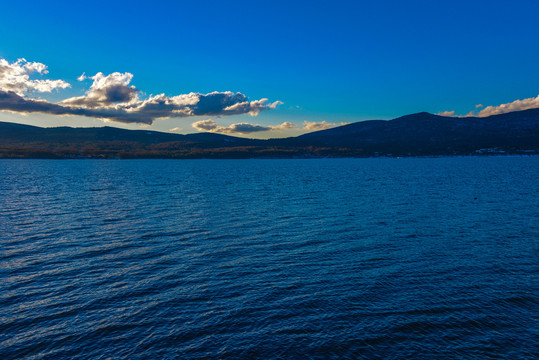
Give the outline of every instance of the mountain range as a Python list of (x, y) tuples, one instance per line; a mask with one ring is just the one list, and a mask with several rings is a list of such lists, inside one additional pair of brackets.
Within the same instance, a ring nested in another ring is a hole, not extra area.
[(360, 157), (383, 156), (432, 156), (511, 153), (516, 154), (539, 154), (539, 108), (484, 117), (445, 117), (424, 112), (408, 115), (391, 120), (377, 120), (363, 121), (293, 137), (263, 140), (242, 138), (214, 133), (199, 133), (184, 135), (143, 130), (128, 130), (111, 127), (85, 128), (57, 127), (47, 128), (11, 123), (0, 122), (0, 158), (237, 158), (266, 157), (274, 158), (287, 157)]

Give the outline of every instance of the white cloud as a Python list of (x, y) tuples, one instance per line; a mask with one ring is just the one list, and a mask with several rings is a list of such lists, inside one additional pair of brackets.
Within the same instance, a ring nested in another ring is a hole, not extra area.
[(476, 107), (474, 108), (480, 108), (485, 106), (482, 104), (478, 104), (474, 106)]
[(303, 124), (303, 129), (305, 130), (309, 130), (313, 131), (318, 130), (322, 130), (338, 126), (346, 125), (349, 124), (344, 122), (338, 123), (329, 123), (325, 121), (319, 122), (314, 122), (304, 121)]
[(176, 128), (172, 128), (167, 131), (171, 132), (177, 132), (183, 130), (183, 129), (179, 127), (174, 127)]
[[(160, 94), (143, 99), (139, 99), (139, 90), (130, 84), (134, 74), (117, 72), (107, 75), (100, 72), (89, 78), (94, 81), (85, 95), (66, 99), (57, 103), (27, 98), (25, 92), (31, 91), (48, 92), (56, 88), (67, 88), (69, 84), (61, 80), (29, 80), (29, 73), (47, 74), (46, 66), (40, 63), (27, 61), (23, 59), (11, 64), (0, 58), (0, 110), (24, 113), (36, 112), (60, 115), (78, 115), (128, 123), (152, 124), (154, 120), (163, 118), (211, 115), (209, 116), (248, 114), (255, 116), (262, 111), (274, 109), (283, 102), (277, 101), (269, 103), (267, 98), (251, 101), (242, 93), (229, 91), (204, 94), (193, 92), (170, 97), (164, 94)], [(249, 128), (246, 124), (236, 125), (226, 131), (242, 132), (265, 131), (263, 126)], [(77, 80), (82, 81), (88, 77), (83, 73)]]
[(536, 108), (539, 108), (539, 95), (534, 98), (529, 98), (520, 100), (516, 100), (510, 103), (507, 103), (495, 106), (488, 106), (481, 110), (478, 114), (479, 117), (484, 117), (499, 114)]
[(450, 117), (454, 117), (455, 115), (455, 111), (444, 111), (442, 112), (436, 113), (436, 115)]
[(271, 130), (278, 131), (294, 128), (295, 126), (296, 125), (290, 122), (283, 122), (282, 124), (274, 126), (270, 126)]
[(247, 134), (256, 132), (271, 131), (276, 131), (293, 128), (295, 125), (289, 122), (285, 122), (279, 125), (273, 126), (265, 126), (257, 124), (244, 123), (240, 123), (232, 124), (228, 126), (222, 126), (218, 125), (213, 119), (208, 119), (195, 122), (191, 125), (197, 130), (202, 131), (222, 133), (236, 133)]
[[(128, 85), (134, 76), (130, 73), (123, 73), (115, 72), (106, 76), (100, 72), (90, 78), (94, 81), (84, 96), (69, 98), (60, 102), (60, 104), (73, 107), (92, 108), (101, 108), (114, 107), (115, 104), (121, 104), (125, 105), (134, 103), (138, 100), (137, 89), (133, 86)], [(79, 79), (85, 75), (83, 74)]]
[(70, 87), (70, 84), (62, 80), (30, 80), (30, 75), (36, 73), (42, 75), (48, 74), (47, 66), (41, 63), (35, 62), (28, 62), (23, 58), (16, 61), (17, 62), (10, 63), (4, 59), (0, 59), (0, 91), (11, 91), (21, 95), (27, 92), (33, 91), (45, 93), (60, 88), (65, 88)]

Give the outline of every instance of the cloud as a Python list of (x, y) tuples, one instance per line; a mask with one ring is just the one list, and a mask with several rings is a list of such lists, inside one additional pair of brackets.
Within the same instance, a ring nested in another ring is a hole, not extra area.
[[(26, 99), (14, 91), (0, 91), (0, 109), (15, 112), (27, 113), (32, 112), (51, 113), (49, 114), (66, 115), (66, 110), (62, 106), (42, 100)], [(70, 114), (74, 116), (78, 114)]]
[(442, 112), (436, 113), (436, 115), (450, 117), (454, 117), (455, 115), (455, 111), (444, 111)]
[(338, 126), (346, 125), (350, 123), (348, 123), (343, 122), (339, 123), (329, 123), (325, 121), (319, 122), (314, 122), (304, 121), (303, 124), (303, 129), (306, 130), (311, 130), (313, 131), (318, 130), (322, 130)]
[(271, 130), (278, 131), (283, 130), (290, 129), (296, 126), (294, 124), (290, 122), (283, 122), (282, 124), (274, 126), (271, 126)]
[(132, 122), (133, 118), (127, 117), (129, 116), (120, 111), (113, 110), (91, 109), (66, 107), (58, 104), (39, 99), (28, 99), (12, 91), (0, 91), (0, 110), (4, 110), (19, 113), (33, 113), (33, 112), (57, 115), (75, 115), (93, 117), (104, 119), (110, 119), (127, 122)]
[[(175, 96), (168, 96), (160, 94), (143, 99), (139, 97), (140, 91), (134, 86), (130, 84), (134, 74), (117, 72), (107, 75), (100, 72), (92, 77), (87, 77), (84, 72), (77, 80), (81, 81), (90, 78), (94, 81), (87, 92), (82, 96), (68, 98), (57, 103), (29, 98), (24, 94), (32, 91), (49, 92), (53, 89), (70, 87), (69, 84), (61, 80), (29, 80), (29, 74), (36, 72), (40, 74), (47, 74), (46, 66), (40, 63), (27, 61), (22, 59), (10, 64), (5, 59), (0, 59), (0, 110), (5, 110), (23, 113), (35, 112), (62, 115), (79, 115), (127, 123), (153, 124), (153, 120), (174, 117), (236, 115), (245, 114), (256, 116), (262, 111), (274, 109), (283, 102), (277, 101), (269, 103), (267, 98), (251, 101), (242, 93), (229, 91), (204, 94), (192, 92)], [(232, 131), (246, 133), (256, 131), (264, 131), (262, 126), (250, 129), (246, 126), (238, 126)]]
[(0, 90), (14, 92), (21, 95), (26, 92), (30, 92), (32, 91), (44, 93), (50, 92), (55, 89), (64, 89), (70, 87), (70, 84), (62, 80), (30, 80), (30, 75), (35, 73), (43, 75), (48, 74), (47, 66), (41, 63), (35, 62), (28, 62), (23, 58), (16, 61), (17, 62), (10, 63), (4, 59), (0, 59)]
[[(72, 107), (93, 108), (108, 108), (112, 107), (116, 104), (121, 104), (125, 106), (134, 103), (138, 100), (137, 89), (133, 86), (128, 85), (134, 76), (130, 73), (123, 73), (115, 72), (106, 76), (100, 72), (90, 78), (94, 81), (91, 86), (84, 96), (69, 98), (60, 102), (60, 104)], [(79, 79), (85, 75), (83, 74)]]
[(200, 131), (203, 131), (216, 132), (219, 127), (219, 125), (214, 121), (210, 119), (206, 119), (208, 120), (203, 120), (192, 123), (192, 127)]
[(503, 104), (495, 106), (488, 106), (481, 110), (478, 114), (479, 117), (484, 117), (499, 114), (536, 108), (539, 108), (539, 95), (534, 98), (529, 98), (521, 100), (516, 100), (510, 103)]
[(246, 134), (250, 133), (267, 131), (271, 130), (271, 127), (267, 127), (260, 125), (256, 124), (244, 123), (238, 123), (227, 126), (222, 132), (239, 133)]
[(283, 104), (280, 100), (266, 105), (265, 104), (269, 99), (264, 98), (259, 100), (249, 102), (247, 101), (238, 102), (229, 106), (227, 106), (224, 110), (228, 112), (241, 114), (242, 113), (248, 113), (253, 116), (258, 115), (262, 110), (267, 109), (275, 109), (277, 105)]
[(183, 129), (179, 127), (174, 127), (176, 128), (172, 128), (167, 131), (171, 132), (175, 132), (183, 130)]
[[(539, 108), (539, 95), (534, 98), (529, 98), (520, 100), (516, 100), (512, 102), (499, 105), (495, 106), (490, 106), (484, 107), (483, 103), (475, 105), (475, 110), (470, 111), (464, 115), (456, 115), (454, 111), (446, 111), (435, 114), (442, 116), (461, 117), (487, 117), (493, 115), (506, 113), (510, 112), (519, 111), (530, 109)], [(482, 111), (478, 109), (483, 108)]]
[(256, 132), (271, 131), (276, 131), (293, 128), (295, 125), (289, 122), (285, 122), (279, 125), (275, 126), (265, 126), (257, 124), (244, 123), (240, 123), (232, 124), (228, 126), (222, 126), (218, 125), (213, 119), (208, 119), (195, 122), (191, 125), (197, 130), (202, 131), (224, 133), (236, 133), (247, 134)]

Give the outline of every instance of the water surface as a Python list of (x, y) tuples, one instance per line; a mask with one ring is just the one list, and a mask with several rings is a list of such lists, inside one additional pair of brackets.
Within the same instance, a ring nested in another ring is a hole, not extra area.
[(235, 359), (248, 358), (271, 359), (434, 359), (530, 359), (538, 356), (537, 252), (539, 236), (539, 157), (478, 157), (474, 158), (400, 159), (235, 160), (155, 160), (109, 161), (0, 160), (0, 357), (4, 359)]

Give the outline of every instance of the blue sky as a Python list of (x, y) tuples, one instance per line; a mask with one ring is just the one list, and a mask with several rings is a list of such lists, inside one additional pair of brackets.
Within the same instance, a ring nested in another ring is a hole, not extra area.
[[(253, 104), (246, 111), (209, 112), (195, 111), (196, 116), (166, 117), (142, 124), (129, 120), (104, 122), (91, 116), (61, 116), (49, 113), (28, 113), (0, 111), (0, 121), (10, 121), (43, 126), (115, 126), (134, 129), (147, 128), (164, 131), (177, 128), (180, 134), (200, 131), (191, 124), (201, 121), (211, 125), (208, 129), (237, 135), (261, 138), (294, 135), (308, 131), (306, 125), (316, 123), (321, 127), (370, 119), (389, 119), (419, 111), (464, 115), (485, 108), (527, 99), (531, 107), (539, 93), (539, 32), (537, 24), (539, 0), (504, 1), (413, 1), (287, 1), (255, 2), (251, 1), (143, 2), (94, 1), (90, 3), (29, 1), (3, 3), (0, 15), (0, 58), (12, 64), (20, 58), (47, 65), (48, 74), (31, 74), (32, 79), (60, 79), (70, 84), (69, 88), (56, 88), (49, 92), (27, 91), (18, 95), (25, 98), (44, 99), (52, 103), (86, 95), (94, 80), (77, 81), (83, 72), (89, 77), (101, 72), (105, 77), (115, 72), (134, 75), (126, 87), (136, 86), (139, 101), (161, 93), (171, 97), (182, 94), (241, 93), (248, 102), (267, 98), (265, 105)], [(239, 123), (259, 124), (261, 132), (235, 133), (230, 126)]]

